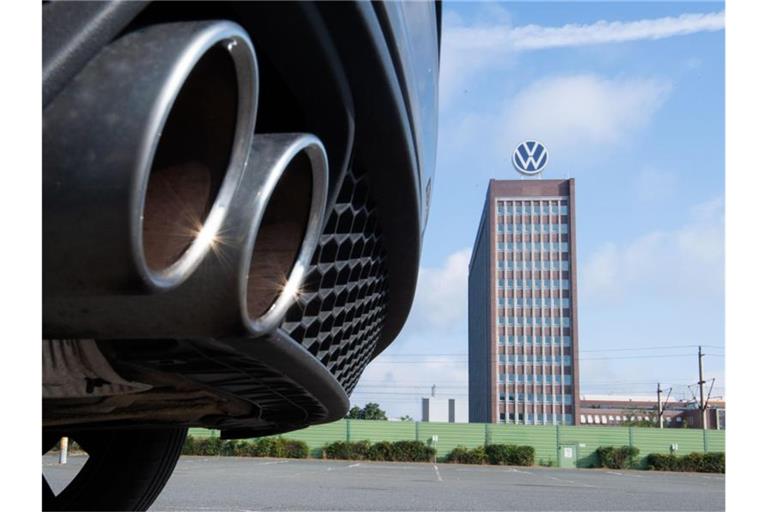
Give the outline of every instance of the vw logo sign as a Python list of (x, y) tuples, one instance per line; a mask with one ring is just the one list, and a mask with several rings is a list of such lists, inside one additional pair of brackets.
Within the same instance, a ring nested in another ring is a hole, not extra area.
[(546, 148), (540, 143), (536, 141), (527, 141), (518, 145), (512, 156), (512, 162), (518, 172), (528, 175), (533, 175), (541, 172), (546, 165), (548, 160), (548, 154)]

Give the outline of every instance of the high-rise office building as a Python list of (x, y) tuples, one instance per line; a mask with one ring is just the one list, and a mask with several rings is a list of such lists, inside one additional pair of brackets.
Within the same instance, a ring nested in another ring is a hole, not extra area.
[(577, 326), (574, 180), (491, 180), (470, 263), (469, 278), (469, 422), (504, 422), (522, 424), (573, 424), (578, 421), (578, 341)]

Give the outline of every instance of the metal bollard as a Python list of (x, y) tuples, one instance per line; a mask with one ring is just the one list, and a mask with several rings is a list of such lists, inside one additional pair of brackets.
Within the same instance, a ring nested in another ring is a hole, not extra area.
[(60, 441), (60, 445), (59, 464), (67, 464), (68, 446), (68, 437), (62, 437)]

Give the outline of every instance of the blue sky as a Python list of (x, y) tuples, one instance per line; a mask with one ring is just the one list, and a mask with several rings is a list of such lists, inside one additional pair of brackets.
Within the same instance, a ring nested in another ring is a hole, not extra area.
[(489, 179), (517, 179), (509, 159), (513, 149), (523, 138), (541, 140), (551, 153), (545, 178), (576, 177), (578, 279), (582, 393), (652, 395), (658, 380), (681, 398), (698, 378), (694, 345), (706, 344), (705, 378), (716, 377), (714, 395), (724, 395), (723, 350), (724, 326), (723, 266), (724, 164), (724, 53), (723, 6), (721, 2), (504, 3), (444, 3), (444, 14), (437, 166), (419, 284), (411, 317), (397, 340), (366, 371), (352, 400), (355, 405), (377, 400), (392, 416), (420, 414), (419, 398), (435, 382), (439, 396), (465, 397), (467, 378), (465, 356), (455, 355), (425, 357), (421, 354), (467, 354), (466, 278), (467, 266)]

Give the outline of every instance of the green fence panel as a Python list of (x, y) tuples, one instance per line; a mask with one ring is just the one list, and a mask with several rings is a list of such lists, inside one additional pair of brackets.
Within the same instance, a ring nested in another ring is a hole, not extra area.
[(678, 448), (676, 454), (683, 455), (693, 452), (704, 452), (704, 447), (702, 431), (698, 429), (666, 429), (644, 428), (633, 428), (633, 434), (634, 444), (639, 450), (639, 457), (640, 461), (639, 466), (644, 467), (647, 463), (646, 458), (649, 453), (660, 453), (667, 454), (671, 453), (671, 445), (676, 444)]
[(485, 425), (480, 423), (474, 424), (440, 423), (436, 422), (419, 422), (419, 434), (420, 440), (429, 443), (433, 436), (438, 436), (437, 447), (437, 457), (445, 457), (451, 450), (460, 445), (470, 448), (484, 445), (485, 439)]
[(396, 422), (382, 421), (350, 420), (350, 440), (355, 441), (368, 440), (372, 443), (383, 441), (387, 441), (392, 442), (402, 440), (412, 440), (416, 439), (414, 422), (406, 421)]
[(725, 452), (725, 432), (721, 430), (706, 430), (708, 452)]
[(553, 465), (557, 465), (557, 426), (540, 425), (489, 424), (489, 440), (490, 444), (508, 444), (532, 446), (535, 450), (535, 464)]
[(219, 437), (219, 431), (211, 429), (203, 428), (188, 428), (188, 435), (194, 437)]
[(626, 427), (573, 426), (560, 426), (560, 445), (576, 445), (577, 458), (576, 463), (577, 467), (597, 467), (598, 463), (596, 452), (597, 448), (604, 446), (611, 446), (618, 447), (630, 445), (630, 429)]
[(299, 440), (306, 442), (310, 450), (310, 456), (315, 457), (322, 457), (322, 447), (334, 441), (346, 441), (346, 421), (342, 420), (336, 422), (313, 426), (303, 429), (283, 434), (283, 437)]
[[(420, 439), (428, 444), (433, 436), (438, 436), (437, 449), (438, 457), (444, 457), (455, 447), (461, 445), (471, 448), (489, 443), (533, 446), (536, 451), (536, 464), (558, 464), (558, 444), (577, 446), (577, 467), (593, 467), (597, 462), (595, 450), (601, 446), (619, 446), (632, 445), (639, 449), (638, 467), (645, 467), (647, 455), (651, 453), (670, 453), (671, 444), (677, 444), (677, 455), (704, 451), (706, 438), (707, 450), (711, 452), (725, 452), (725, 432), (721, 430), (673, 429), (639, 428), (592, 426), (569, 426), (490, 424), (477, 423), (467, 424), (424, 422), (400, 422), (356, 420), (341, 420), (332, 423), (314, 426), (283, 434), (287, 438), (301, 440), (307, 443), (312, 457), (322, 457), (322, 447), (331, 442), (349, 440), (355, 441), (368, 440), (372, 442)], [(220, 431), (202, 428), (190, 428), (189, 435), (196, 437), (218, 437)]]

